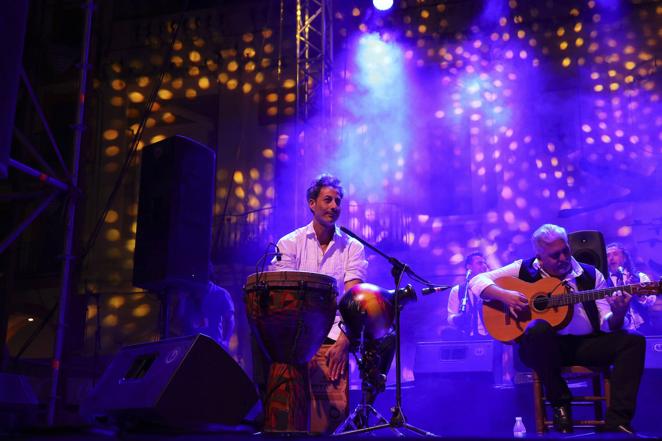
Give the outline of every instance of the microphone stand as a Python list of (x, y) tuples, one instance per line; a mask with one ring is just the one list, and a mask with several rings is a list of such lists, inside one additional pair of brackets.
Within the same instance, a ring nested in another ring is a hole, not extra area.
[[(396, 368), (395, 405), (391, 408), (392, 416), (388, 423), (380, 424), (340, 433), (334, 433), (334, 435), (350, 435), (369, 432), (381, 429), (388, 428), (392, 429), (403, 428), (420, 435), (427, 436), (438, 436), (433, 433), (414, 426), (407, 423), (402, 407), (401, 368), (401, 339), (400, 312), (398, 296), (394, 294), (395, 322), (395, 356)], [(395, 286), (395, 293), (398, 292), (402, 276), (406, 273), (411, 277), (428, 285), (432, 285), (417, 274), (407, 265), (395, 258), (387, 255), (377, 248), (346, 228), (341, 226), (341, 230), (381, 256), (385, 258), (392, 266), (391, 274), (394, 278)]]
[(468, 284), (470, 276), (471, 276), (471, 270), (468, 270), (465, 276), (465, 281), (462, 295), (462, 299), (459, 311), (460, 313), (464, 313), (466, 312), (466, 308), (468, 297), (468, 288), (469, 284)]

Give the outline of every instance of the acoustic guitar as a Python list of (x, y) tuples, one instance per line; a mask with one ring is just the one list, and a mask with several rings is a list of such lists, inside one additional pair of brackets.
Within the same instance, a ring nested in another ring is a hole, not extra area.
[(560, 280), (555, 278), (545, 278), (533, 283), (529, 283), (514, 277), (505, 277), (495, 280), (496, 285), (504, 289), (518, 291), (524, 294), (528, 300), (528, 307), (518, 313), (514, 312), (502, 302), (495, 300), (483, 301), (483, 318), (486, 329), (492, 337), (499, 341), (508, 342), (515, 340), (523, 334), (529, 322), (541, 318), (557, 329), (562, 329), (570, 322), (574, 308), (572, 306), (577, 303), (600, 299), (608, 296), (617, 291), (622, 291), (634, 295), (659, 295), (662, 290), (662, 282), (647, 282), (593, 290), (568, 293), (566, 288)]

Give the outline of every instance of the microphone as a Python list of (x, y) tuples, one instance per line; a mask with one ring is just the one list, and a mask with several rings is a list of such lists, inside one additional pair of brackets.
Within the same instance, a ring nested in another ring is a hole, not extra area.
[(468, 269), (465, 276), (465, 280), (467, 280), (468, 281), (472, 273), (471, 269)]
[(624, 267), (620, 266), (619, 266), (617, 270), (617, 280), (618, 280), (624, 285), (626, 281), (626, 276)]
[(278, 246), (276, 245), (274, 245), (276, 250), (275, 256), (277, 261), (281, 261), (282, 259), (282, 253), (280, 251)]
[(423, 288), (420, 292), (424, 295), (428, 295), (439, 292), (442, 292), (452, 287), (450, 286), (434, 286), (432, 287)]

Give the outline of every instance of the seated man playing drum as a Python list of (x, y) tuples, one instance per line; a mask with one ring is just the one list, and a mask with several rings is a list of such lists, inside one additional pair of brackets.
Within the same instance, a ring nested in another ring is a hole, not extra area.
[[(307, 190), (307, 201), (313, 217), (311, 223), (288, 234), (279, 240), (277, 245), (282, 257), (280, 261), (273, 259), (270, 271), (303, 271), (319, 273), (335, 277), (340, 294), (366, 279), (368, 262), (365, 258), (364, 245), (343, 233), (335, 224), (341, 212), (341, 204), (343, 196), (343, 189), (338, 178), (323, 173)], [(330, 380), (335, 381), (349, 373), (347, 364), (349, 347), (349, 340), (338, 328), (339, 314), (327, 338), (327, 343), (333, 343), (325, 355), (329, 371)]]

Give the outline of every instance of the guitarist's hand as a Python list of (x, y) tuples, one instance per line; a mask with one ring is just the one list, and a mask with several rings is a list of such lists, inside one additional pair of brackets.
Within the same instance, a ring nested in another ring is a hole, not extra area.
[(518, 291), (508, 290), (502, 290), (502, 294), (500, 300), (504, 303), (513, 311), (517, 313), (524, 311), (528, 308), (528, 300), (526, 296), (522, 293)]
[(632, 299), (632, 295), (626, 292), (622, 291), (617, 291), (610, 296), (606, 297), (607, 302), (609, 303), (613, 314), (616, 318), (624, 317), (629, 307), (630, 303)]

